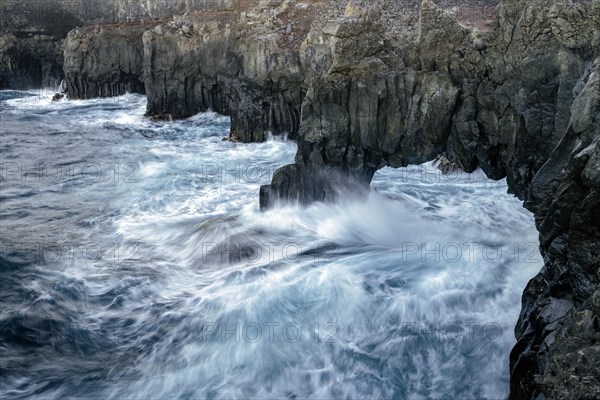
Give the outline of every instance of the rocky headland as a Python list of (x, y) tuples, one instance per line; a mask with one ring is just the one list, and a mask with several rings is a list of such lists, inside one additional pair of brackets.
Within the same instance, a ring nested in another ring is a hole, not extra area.
[[(443, 153), (467, 172), (479, 166), (492, 180), (506, 177), (510, 188), (535, 215), (545, 267), (528, 285), (523, 294), (521, 315), (515, 330), (517, 342), (511, 354), (511, 399), (562, 398), (594, 399), (600, 395), (600, 325), (597, 305), (600, 259), (600, 145), (600, 2), (500, 2), (492, 25), (472, 24), (431, 1), (422, 1), (417, 34), (413, 40), (399, 40), (387, 28), (379, 8), (348, 8), (340, 18), (329, 47), (332, 60), (325, 73), (314, 77), (303, 101), (296, 162), (275, 172), (272, 183), (261, 189), (261, 207), (269, 207), (279, 201), (333, 201), (342, 191), (367, 192), (374, 173), (384, 166), (398, 167), (428, 161)], [(324, 30), (308, 37), (322, 37), (329, 32)]]
[(177, 119), (210, 109), (231, 117), (231, 140), (253, 142), (284, 134), (299, 142), (295, 163), (277, 170), (270, 184), (261, 188), (260, 203), (263, 210), (281, 202), (333, 201), (343, 192), (367, 193), (374, 173), (384, 166), (398, 167), (434, 160), (442, 154), (447, 163), (469, 172), (480, 167), (491, 179), (507, 178), (509, 188), (534, 214), (545, 266), (523, 292), (521, 316), (515, 328), (516, 344), (511, 355), (511, 399), (591, 399), (600, 398), (600, 118), (600, 1), (512, 0), (298, 1), (157, 1), (116, 0), (101, 2), (54, 0), (47, 3), (56, 13), (52, 24), (31, 19), (25, 11), (32, 3), (10, 1), (1, 6), (23, 11), (3, 20), (0, 42), (0, 75), (2, 88), (34, 87), (66, 80), (70, 99), (112, 96), (130, 92), (147, 94), (149, 118)]
[(154, 0), (150, 1), (140, 0), (3, 0), (0, 4), (0, 89), (10, 88), (15, 89), (37, 89), (42, 87), (56, 88), (64, 77), (63, 68), (64, 62), (62, 44), (68, 32), (76, 27), (95, 24), (141, 23), (170, 18), (174, 15), (193, 12), (197, 10), (218, 9), (230, 7), (232, 2), (228, 0)]

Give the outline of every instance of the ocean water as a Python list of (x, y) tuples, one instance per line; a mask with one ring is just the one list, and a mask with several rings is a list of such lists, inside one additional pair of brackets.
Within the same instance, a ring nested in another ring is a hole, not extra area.
[(221, 140), (228, 135), (229, 119), (209, 112), (179, 122), (154, 122), (144, 118), (145, 98), (136, 94), (107, 99), (51, 103), (49, 97), (30, 92), (0, 91), (1, 168), (0, 175), (0, 399), (199, 399), (343, 398), (402, 399), (504, 399), (508, 392), (508, 355), (514, 343), (513, 328), (519, 314), (521, 291), (542, 266), (532, 216), (507, 191), (506, 181), (490, 181), (480, 171), (442, 176), (431, 163), (399, 169), (383, 169), (376, 174), (368, 200), (345, 198), (334, 204), (286, 205), (262, 214), (258, 208), (258, 187), (269, 182), (274, 169), (294, 161), (296, 144), (275, 138), (260, 144), (240, 144)]

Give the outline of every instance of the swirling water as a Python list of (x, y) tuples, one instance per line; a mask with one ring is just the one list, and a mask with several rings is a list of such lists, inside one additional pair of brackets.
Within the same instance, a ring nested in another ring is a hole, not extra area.
[(208, 112), (179, 122), (153, 122), (144, 118), (145, 97), (130, 95), (109, 99), (52, 103), (31, 93), (4, 91), (0, 100), (2, 169), (1, 173), (0, 334), (0, 397), (4, 399), (34, 398), (151, 399), (234, 398), (419, 398), (504, 399), (508, 390), (508, 360), (523, 287), (542, 265), (531, 215), (506, 190), (506, 181), (488, 181), (480, 172), (442, 176), (431, 165), (378, 171), (368, 200), (344, 199), (335, 204), (288, 205), (260, 214), (257, 199), (259, 185), (268, 183), (275, 168), (294, 161), (295, 144), (275, 139), (261, 144), (227, 143), (228, 119)]

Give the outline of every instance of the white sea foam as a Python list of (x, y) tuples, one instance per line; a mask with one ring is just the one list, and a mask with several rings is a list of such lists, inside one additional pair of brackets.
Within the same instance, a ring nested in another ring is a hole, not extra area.
[[(19, 164), (40, 160), (49, 164), (92, 162), (106, 172), (97, 180), (78, 177), (59, 183), (14, 180), (14, 175), (6, 176), (7, 193), (22, 193), (3, 202), (9, 240), (19, 240), (19, 232), (46, 242), (73, 243), (74, 251), (53, 264), (33, 262), (24, 291), (37, 300), (13, 305), (45, 318), (64, 319), (77, 326), (75, 340), (66, 347), (64, 358), (43, 344), (44, 358), (36, 362), (33, 374), (15, 369), (10, 372), (0, 392), (9, 397), (58, 398), (80, 396), (91, 398), (374, 398), (505, 398), (508, 388), (508, 354), (514, 342), (512, 330), (518, 316), (521, 290), (542, 264), (532, 218), (506, 190), (506, 181), (491, 182), (480, 171), (443, 176), (430, 163), (397, 170), (385, 168), (376, 174), (368, 200), (348, 199), (334, 204), (288, 205), (263, 213), (258, 210), (258, 189), (270, 180), (273, 170), (293, 161), (296, 145), (275, 139), (257, 145), (222, 142), (228, 128), (227, 118), (208, 112), (183, 121), (153, 122), (143, 117), (146, 105), (142, 96), (130, 95), (115, 99), (51, 103), (22, 99), (8, 100), (3, 115), (6, 155)], [(80, 256), (92, 243), (107, 250), (97, 259)], [(55, 381), (52, 387), (35, 386), (38, 381)]]

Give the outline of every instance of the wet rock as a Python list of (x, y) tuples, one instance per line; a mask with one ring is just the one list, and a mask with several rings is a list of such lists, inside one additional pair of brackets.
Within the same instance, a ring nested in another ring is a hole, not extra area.
[[(0, 88), (27, 89), (46, 87), (55, 88), (64, 77), (62, 44), (71, 29), (88, 24), (107, 24), (127, 22), (140, 22), (169, 17), (175, 14), (198, 10), (231, 8), (232, 4), (230, 0), (215, 1), (197, 0), (154, 0), (142, 1), (120, 0), (90, 1), (86, 0), (45, 0), (41, 1), (0, 1), (0, 13), (2, 17), (0, 23)], [(99, 88), (89, 88), (88, 94), (121, 92), (102, 82)], [(82, 34), (83, 30), (78, 28), (77, 34)], [(79, 95), (79, 91), (75, 91), (75, 95)]]
[[(196, 24), (193, 20), (180, 19), (173, 22), (175, 26), (195, 25), (184, 38), (172, 31), (159, 35), (154, 32), (147, 32), (144, 36), (144, 78), (148, 101), (147, 115), (158, 116), (169, 114), (177, 118), (184, 118), (209, 108), (231, 117), (231, 138), (243, 142), (258, 142), (266, 140), (269, 134), (285, 134), (294, 139), (299, 131), (299, 116), (305, 88), (297, 49), (290, 48), (288, 37), (280, 35), (274, 25), (262, 23), (271, 19), (271, 13), (259, 11), (246, 14), (245, 18), (235, 25), (218, 20)], [(294, 5), (284, 3), (279, 13)]]
[(105, 29), (99, 26), (70, 32), (64, 43), (64, 70), (70, 99), (87, 99), (99, 97), (108, 97), (122, 95), (126, 93), (144, 93), (143, 62), (144, 51), (142, 39), (143, 32), (149, 27), (145, 24), (121, 26), (117, 29)]
[(462, 168), (455, 163), (449, 160), (445, 154), (439, 154), (434, 161), (435, 166), (444, 174), (449, 174), (455, 172), (460, 172)]
[(555, 399), (597, 399), (600, 395), (600, 327), (597, 316), (588, 310), (574, 313), (572, 321), (568, 325), (569, 333), (560, 335), (548, 352), (547, 361), (543, 374), (536, 375), (536, 381), (545, 397)]
[[(216, 21), (194, 20), (192, 11), (198, 1), (174, 1), (171, 14), (185, 15), (155, 28), (150, 24), (113, 25), (72, 30), (65, 44), (65, 72), (72, 97), (85, 98), (146, 90), (148, 98), (148, 115), (163, 119), (183, 118), (209, 108), (232, 117), (231, 141), (264, 141), (270, 133), (288, 133), (299, 140), (295, 162), (276, 171), (270, 184), (260, 189), (260, 207), (264, 210), (280, 202), (334, 201), (343, 191), (366, 196), (374, 172), (385, 166), (398, 167), (432, 160), (445, 153), (444, 168), (458, 167), (468, 172), (480, 167), (492, 180), (506, 178), (510, 189), (534, 214), (545, 266), (523, 292), (522, 309), (515, 331), (517, 342), (511, 354), (511, 399), (562, 398), (596, 398), (599, 385), (597, 326), (600, 243), (600, 24), (600, 2), (580, 1), (503, 0), (496, 9), (495, 23), (472, 25), (437, 1), (402, 5), (407, 21), (392, 21), (387, 14), (400, 5), (391, 1), (368, 4), (353, 0), (327, 3), (316, 12), (317, 2), (300, 6), (292, 1), (269, 5), (264, 1), (246, 8), (233, 20)], [(135, 17), (136, 4), (122, 0), (115, 0), (119, 4), (114, 19)], [(156, 2), (156, 11), (143, 11), (141, 15), (164, 16), (164, 2)], [(0, 50), (7, 66), (18, 58)], [(14, 48), (10, 37), (5, 48)]]
[(20, 90), (33, 89), (44, 87), (56, 88), (62, 79), (63, 73), (62, 69), (63, 59), (60, 40), (51, 36), (41, 36), (37, 35), (29, 38), (18, 38), (12, 34), (0, 35), (0, 89), (16, 89)]
[(597, 315), (600, 315), (600, 290), (596, 290), (593, 295), (592, 298), (592, 302), (591, 304), (593, 312)]
[(161, 119), (166, 117), (178, 119), (188, 117), (202, 111), (210, 109), (225, 115), (229, 115), (229, 104), (226, 93), (220, 85), (216, 76), (220, 61), (226, 51), (230, 30), (215, 23), (208, 23), (193, 29), (193, 34), (181, 36), (178, 28), (164, 30), (162, 34), (150, 30), (143, 34), (143, 79), (148, 100), (147, 115)]
[[(517, 341), (511, 356), (511, 399), (532, 399), (545, 395), (554, 398), (594, 398), (599, 384), (597, 347), (576, 336), (596, 328), (596, 319), (575, 323), (576, 310), (592, 309), (599, 281), (596, 271), (600, 260), (600, 175), (598, 142), (600, 138), (600, 19), (600, 5), (596, 2), (573, 3), (503, 0), (498, 9), (497, 24), (488, 32), (470, 28), (429, 0), (422, 3), (418, 36), (415, 44), (392, 45), (393, 39), (370, 11), (349, 7), (343, 20), (309, 33), (303, 48), (303, 60), (322, 59), (321, 66), (304, 68), (312, 81), (304, 98), (295, 164), (276, 170), (271, 184), (261, 189), (261, 208), (286, 200), (304, 202), (334, 200), (342, 191), (367, 191), (374, 172), (385, 165), (396, 167), (432, 160), (440, 153), (467, 172), (479, 167), (492, 179), (507, 178), (509, 190), (519, 196), (534, 214), (540, 237), (540, 247), (546, 267), (527, 285), (522, 298), (523, 308), (515, 330)], [(562, 345), (571, 349), (563, 353)]]

